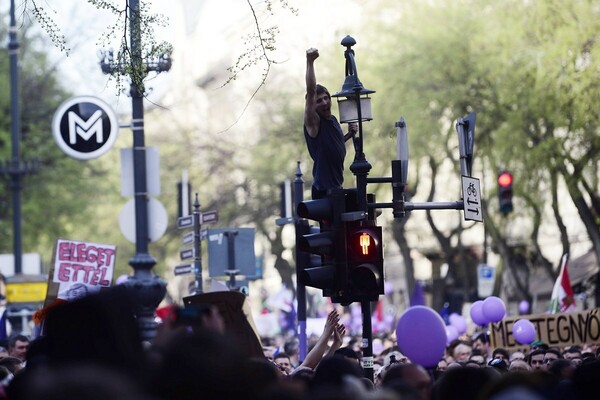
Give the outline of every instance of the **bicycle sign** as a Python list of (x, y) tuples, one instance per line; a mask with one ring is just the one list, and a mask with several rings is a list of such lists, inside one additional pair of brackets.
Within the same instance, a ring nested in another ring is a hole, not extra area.
[(463, 207), (465, 220), (471, 220), (481, 222), (483, 222), (480, 193), (480, 182), (478, 179), (466, 176), (462, 176), (461, 178), (463, 197), (464, 204)]

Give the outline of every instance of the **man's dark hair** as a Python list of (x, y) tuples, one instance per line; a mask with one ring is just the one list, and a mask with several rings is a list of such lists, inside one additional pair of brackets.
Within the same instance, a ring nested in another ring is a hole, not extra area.
[(341, 347), (334, 352), (334, 354), (359, 360), (359, 356), (356, 351), (349, 347)]
[(504, 348), (499, 347), (499, 348), (494, 349), (492, 353), (492, 358), (495, 358), (497, 354), (501, 354), (508, 360), (510, 357), (509, 352)]
[(547, 353), (551, 353), (556, 355), (559, 359), (563, 359), (564, 358), (561, 352), (557, 349), (553, 348), (549, 348), (549, 349), (545, 351), (545, 355)]
[[(330, 92), (329, 92), (327, 88), (322, 85), (318, 84), (316, 86), (316, 94), (317, 96), (323, 93), (325, 93), (331, 98)], [(305, 100), (307, 97), (307, 92), (305, 95)]]
[(29, 338), (26, 336), (22, 334), (18, 334), (11, 336), (8, 341), (8, 348), (14, 348), (16, 344), (17, 341), (28, 342), (30, 342)]
[(293, 340), (287, 341), (284, 345), (284, 352), (290, 355), (297, 353), (299, 349), (299, 344), (297, 340), (295, 339), (291, 339)]
[(287, 353), (283, 352), (281, 352), (279, 353), (272, 358), (275, 360), (283, 358), (287, 358), (289, 361), (290, 357)]
[(1, 359), (0, 360), (0, 367), (3, 367), (8, 369), (11, 373), (15, 374), (18, 370), (18, 366), (24, 362), (20, 359), (15, 357), (12, 357), (8, 356), (10, 357), (5, 357)]
[(316, 91), (317, 95), (324, 93), (327, 93), (329, 97), (331, 97), (330, 93), (327, 88), (322, 85), (318, 84), (316, 86)]
[(529, 353), (527, 357), (527, 361), (530, 365), (531, 363), (531, 358), (536, 355), (544, 355), (546, 351), (541, 349), (537, 349)]
[(574, 346), (576, 345), (572, 346), (563, 351), (563, 355), (567, 354), (577, 354), (577, 353), (581, 355), (582, 351), (581, 347), (579, 346)]
[(479, 333), (473, 337), (473, 342), (479, 340), (483, 343), (489, 343), (489, 337), (485, 332), (481, 332)]

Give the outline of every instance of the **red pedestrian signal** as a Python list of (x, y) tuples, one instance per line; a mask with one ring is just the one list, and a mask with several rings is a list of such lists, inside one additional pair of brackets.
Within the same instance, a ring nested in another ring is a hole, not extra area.
[(371, 245), (372, 241), (371, 236), (367, 233), (364, 232), (360, 235), (359, 242), (362, 252), (363, 257), (364, 256), (368, 256), (369, 254), (369, 249)]
[(377, 300), (380, 294), (383, 294), (383, 286), (384, 278), (382, 228), (378, 226), (363, 223), (362, 225), (351, 225), (346, 227), (346, 239), (347, 251), (346, 255), (347, 263), (347, 280), (348, 284), (346, 296), (353, 301), (359, 301), (366, 300), (373, 301)]

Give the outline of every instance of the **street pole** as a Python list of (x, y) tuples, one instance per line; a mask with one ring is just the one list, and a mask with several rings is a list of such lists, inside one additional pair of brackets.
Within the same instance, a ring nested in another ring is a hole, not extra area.
[(372, 315), (371, 304), (369, 300), (362, 300), (361, 303), (363, 332), (361, 345), (362, 351), (362, 365), (364, 372), (364, 376), (373, 382), (374, 378), (373, 359), (373, 347), (372, 322), (371, 317)]
[(15, 1), (11, 0), (10, 9), (10, 20), (8, 49), (10, 64), (11, 133), (12, 157), (10, 161), (4, 162), (0, 166), (0, 172), (4, 175), (9, 175), (11, 182), (12, 203), (13, 213), (13, 244), (14, 266), (14, 274), (18, 275), (23, 272), (22, 265), (22, 254), (21, 203), (22, 177), (24, 174), (36, 172), (38, 168), (36, 159), (31, 162), (21, 163), (20, 148), (21, 133), (19, 96), (18, 61), (18, 54), (19, 44), (17, 36), (16, 20), (15, 15)]
[(134, 191), (136, 235), (135, 254), (128, 262), (134, 271), (133, 276), (125, 282), (125, 286), (130, 290), (136, 301), (136, 315), (142, 340), (152, 341), (156, 333), (156, 323), (154, 319), (154, 311), (163, 299), (166, 292), (166, 282), (151, 272), (157, 261), (149, 254), (148, 247), (149, 240), (148, 219), (148, 205), (146, 159), (144, 132), (144, 120), (143, 99), (145, 90), (143, 82), (146, 73), (146, 69), (142, 57), (139, 0), (129, 0), (128, 4), (130, 15), (130, 45), (132, 69), (130, 76), (130, 92), (132, 103), (132, 118), (131, 125), (133, 136)]
[(12, 164), (13, 170), (11, 174), (11, 182), (13, 213), (13, 217), (14, 235), (13, 239), (14, 245), (14, 271), (15, 275), (21, 274), (22, 270), (21, 213), (20, 194), (21, 190), (20, 151), (20, 138), (21, 132), (18, 81), (18, 53), (19, 45), (16, 32), (15, 7), (14, 0), (11, 0), (9, 42), (10, 71), (11, 81), (11, 127), (12, 149)]
[(194, 275), (195, 277), (193, 289), (190, 294), (194, 295), (203, 294), (202, 262), (201, 243), (201, 220), (202, 218), (200, 210), (200, 205), (198, 195), (196, 192), (195, 196), (193, 216), (194, 248)]
[[(299, 251), (296, 247), (296, 290), (297, 310), (299, 349), (299, 357), (303, 362), (307, 354), (306, 312), (307, 308), (306, 299), (306, 286), (302, 284), (298, 278), (300, 272), (304, 269), (308, 267), (310, 257), (308, 253)], [(304, 185), (303, 174), (300, 165), (300, 161), (297, 162), (296, 178), (294, 181), (294, 207), (296, 210), (298, 206), (304, 199)], [(300, 231), (300, 224), (307, 226), (307, 221), (300, 218), (296, 215), (294, 219), (296, 226), (297, 235)]]

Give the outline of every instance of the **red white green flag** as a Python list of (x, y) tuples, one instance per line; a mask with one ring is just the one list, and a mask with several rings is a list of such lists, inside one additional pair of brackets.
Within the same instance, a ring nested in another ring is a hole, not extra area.
[(573, 291), (571, 285), (567, 267), (568, 253), (563, 255), (559, 274), (552, 291), (549, 313), (554, 314), (554, 313), (563, 312), (575, 311), (576, 309)]

